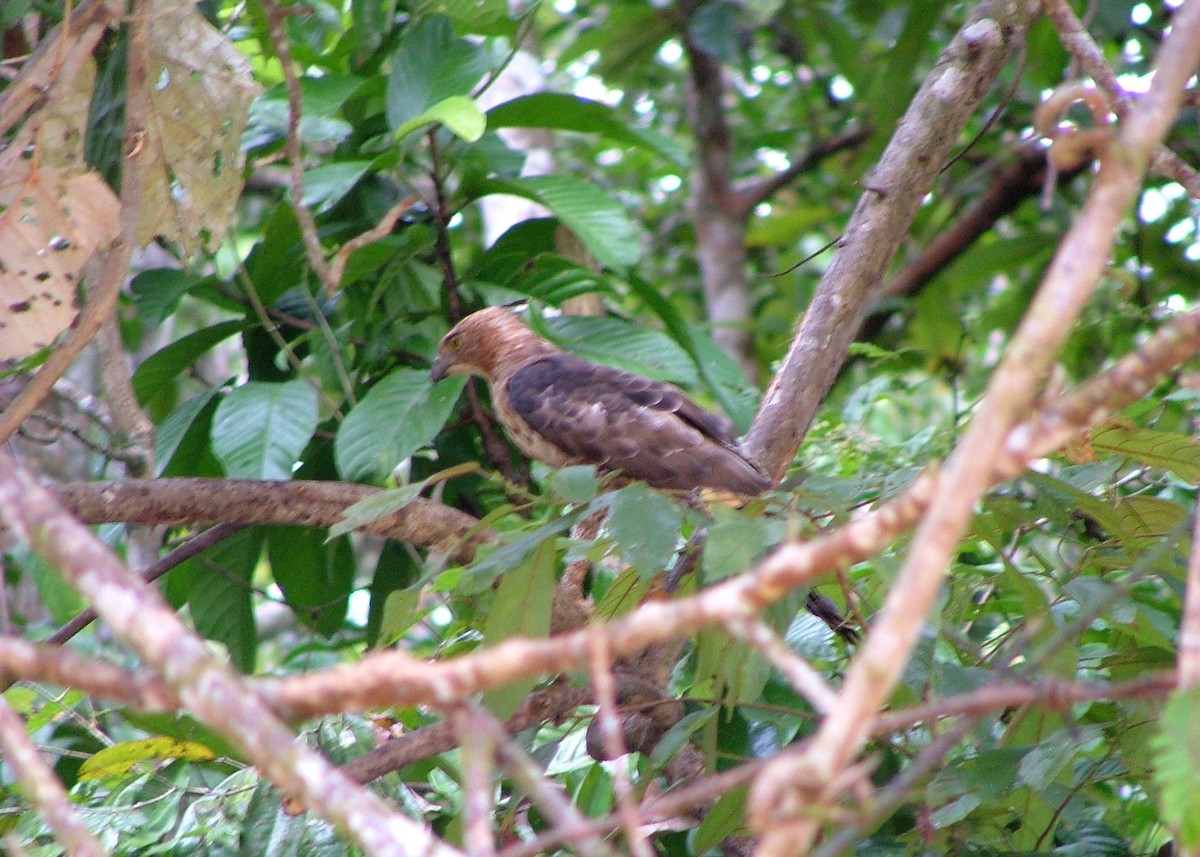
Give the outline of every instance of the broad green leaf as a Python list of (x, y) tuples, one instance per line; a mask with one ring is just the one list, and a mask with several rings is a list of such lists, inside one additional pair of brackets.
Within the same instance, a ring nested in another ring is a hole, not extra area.
[(374, 386), (349, 413), (339, 429), (334, 443), (335, 459), (339, 476), (348, 481), (379, 479), (387, 475), (403, 460), (430, 442), (442, 428), (465, 384), (464, 377), (454, 377), (434, 385), (426, 371), (404, 368), (393, 372)]
[(217, 407), (212, 426), (213, 449), (229, 477), (288, 481), (304, 449), (315, 432), (318, 422), (317, 392), (305, 381), (295, 380), (283, 383), (250, 382), (234, 389)]
[(577, 504), (590, 502), (596, 495), (601, 485), (594, 465), (576, 465), (561, 468), (550, 473), (545, 482), (550, 491), (565, 503)]
[(304, 178), (304, 186), (303, 205), (322, 211), (326, 210), (343, 197), (363, 178), (372, 167), (375, 162), (362, 160), (331, 163), (306, 171)]
[(1159, 798), (1163, 819), (1177, 834), (1181, 848), (1188, 851), (1200, 847), (1200, 789), (1196, 789), (1196, 773), (1200, 768), (1200, 684), (1174, 691), (1162, 710), (1159, 722), (1159, 733), (1153, 741), (1155, 759), (1154, 780), (1162, 791)]
[(159, 736), (119, 743), (105, 748), (85, 760), (79, 771), (78, 777), (80, 781), (96, 780), (123, 775), (140, 762), (178, 759), (195, 762), (212, 760), (216, 757), (212, 750), (203, 744), (180, 741), (166, 737)]
[[(407, 602), (403, 600), (404, 593), (410, 592), (419, 597), (420, 589), (412, 585), (420, 579), (422, 571), (421, 564), (409, 547), (389, 539), (381, 549), (370, 587), (370, 603), (367, 621), (366, 636), (368, 645), (372, 647), (391, 645), (415, 621), (417, 604), (413, 603), (411, 611), (403, 610)], [(402, 600), (393, 604), (392, 596), (399, 596)]]
[(137, 306), (138, 316), (144, 326), (151, 328), (157, 328), (175, 311), (183, 295), (198, 281), (198, 277), (183, 270), (175, 268), (157, 268), (140, 272), (129, 284)]
[(949, 803), (940, 807), (930, 815), (930, 822), (935, 829), (943, 829), (965, 819), (970, 813), (981, 805), (982, 801), (978, 794), (968, 793)]
[(544, 92), (519, 97), (488, 110), (487, 119), (489, 127), (548, 128), (558, 130), (601, 135), (619, 143), (652, 150), (678, 166), (687, 165), (687, 157), (682, 148), (664, 136), (633, 127), (616, 111), (603, 103), (568, 94)]
[(690, 853), (699, 855), (709, 853), (720, 846), (725, 839), (746, 824), (746, 807), (747, 788), (741, 787), (727, 792), (720, 797), (712, 807), (702, 814), (701, 822), (690, 836)]
[(595, 608), (594, 615), (601, 619), (612, 619), (627, 613), (640, 604), (643, 596), (652, 583), (651, 579), (642, 577), (636, 569), (628, 568), (621, 572), (613, 582)]
[(1187, 435), (1171, 432), (1142, 429), (1122, 424), (1109, 424), (1094, 431), (1090, 446), (1097, 451), (1126, 456), (1149, 466), (1165, 468), (1191, 484), (1200, 484), (1200, 442)]
[(254, 527), (242, 531), (180, 565), (169, 574), (168, 588), (186, 600), (193, 627), (203, 637), (224, 644), (235, 667), (244, 673), (253, 673), (256, 657), (257, 637), (251, 599), (253, 574), (262, 552), (264, 534), (262, 528)]
[(636, 568), (644, 580), (666, 571), (669, 562), (676, 550), (684, 514), (681, 507), (662, 494), (638, 482), (611, 494), (610, 509), (607, 526), (617, 546), (618, 553), (624, 561)]
[(1040, 792), (1045, 791), (1067, 767), (1075, 756), (1086, 751), (1099, 737), (1097, 729), (1092, 727), (1065, 729), (1043, 739), (1024, 756), (1018, 766), (1018, 774), (1020, 782)]
[(245, 323), (240, 321), (225, 321), (202, 329), (183, 337), (161, 349), (143, 362), (134, 373), (131, 381), (139, 402), (145, 404), (212, 348), (245, 328)]
[(364, 527), (383, 517), (394, 513), (406, 507), (432, 483), (442, 481), (468, 473), (476, 472), (479, 468), (475, 462), (468, 462), (441, 471), (417, 482), (402, 486), (398, 488), (382, 491), (357, 502), (346, 509), (341, 520), (331, 527), (329, 535), (331, 539)]
[(650, 754), (650, 764), (653, 769), (660, 770), (689, 743), (693, 735), (707, 724), (719, 711), (715, 708), (709, 708), (687, 714), (672, 726), (663, 736)]
[(529, 199), (544, 205), (568, 228), (578, 237), (601, 264), (614, 269), (625, 269), (640, 259), (639, 231), (621, 206), (594, 184), (580, 179), (563, 175), (529, 177), (505, 180), (494, 179), (481, 183), (478, 189), (479, 194), (509, 194)]
[(15, 544), (6, 551), (13, 570), (32, 581), (35, 586), (42, 605), (57, 624), (65, 623), (89, 605), (70, 584), (69, 585), (58, 570), (44, 561), (39, 555), (21, 544)]
[(344, 537), (327, 541), (321, 530), (305, 527), (271, 527), (266, 529), (267, 551), (273, 577), (280, 588), (288, 605), (304, 625), (327, 637), (341, 629), (344, 622), (355, 572), (354, 553), (349, 541)]
[[(556, 582), (557, 547), (555, 538), (549, 536), (537, 546), (525, 562), (502, 576), (484, 627), (484, 644), (490, 646), (513, 636), (544, 637), (549, 633), (552, 600)], [(536, 677), (509, 684), (484, 693), (484, 703), (495, 716), (502, 720), (507, 719), (516, 709), (538, 682)]]
[(379, 646), (384, 647), (392, 645), (402, 637), (420, 616), (421, 592), (418, 586), (406, 589), (397, 589), (388, 594), (383, 604), (377, 640)]
[(211, 388), (184, 403), (167, 417), (157, 428), (155, 436), (156, 448), (156, 476), (208, 475), (217, 476), (221, 474), (221, 468), (211, 451), (211, 424), (220, 392), (220, 388)]
[(632, 289), (658, 316), (672, 337), (690, 356), (704, 382), (739, 432), (747, 432), (758, 406), (759, 394), (736, 363), (706, 334), (698, 330), (696, 325), (685, 320), (671, 303), (651, 285), (636, 276), (629, 276), (628, 281)]
[(738, 516), (719, 521), (709, 528), (702, 559), (705, 583), (713, 583), (748, 570), (754, 561), (770, 546), (778, 543), (782, 538), (785, 525), (783, 521)]
[(570, 351), (593, 361), (607, 364), (638, 374), (687, 386), (694, 386), (697, 380), (694, 365), (678, 344), (665, 334), (617, 318), (575, 315), (563, 315), (544, 319), (545, 324), (554, 339)]
[(453, 588), (456, 593), (463, 596), (476, 594), (491, 586), (497, 578), (524, 562), (541, 543), (551, 536), (566, 532), (581, 517), (585, 510), (576, 510), (552, 520), (533, 531), (507, 544), (502, 545), (488, 552), (470, 566), (456, 580)]
[(393, 131), (397, 131), (441, 102), (453, 96), (466, 96), (491, 66), (492, 59), (482, 46), (454, 37), (451, 21), (440, 15), (418, 20), (406, 28), (392, 59), (392, 69), (387, 83), (386, 110), (388, 124)]
[(399, 126), (394, 132), (395, 139), (399, 139), (424, 126), (436, 123), (440, 123), (467, 142), (475, 142), (481, 138), (487, 126), (487, 119), (474, 100), (465, 96), (456, 95), (447, 98), (431, 106), (419, 115)]
[(1148, 496), (1133, 496), (1120, 499), (1115, 508), (1116, 513), (1122, 524), (1122, 533), (1131, 538), (1147, 537), (1152, 538), (1159, 538), (1172, 532), (1184, 521), (1188, 514), (1188, 509), (1181, 504), (1164, 498)]
[(688, 16), (688, 34), (691, 39), (702, 52), (724, 63), (732, 63), (737, 59), (740, 38), (738, 25), (745, 12), (739, 5), (728, 0), (708, 0)]

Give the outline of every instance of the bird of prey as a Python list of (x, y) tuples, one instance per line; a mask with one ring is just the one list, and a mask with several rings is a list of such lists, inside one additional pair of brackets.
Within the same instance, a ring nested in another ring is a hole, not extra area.
[(564, 351), (531, 331), (512, 311), (498, 306), (475, 312), (462, 320), (442, 339), (430, 374), (435, 382), (451, 374), (481, 375), (489, 384), (496, 415), (515, 444), (526, 454), (553, 467), (588, 464), (665, 489), (711, 488), (743, 495), (757, 495), (772, 486), (769, 477), (739, 449), (731, 423), (705, 410), (672, 385), (587, 361)]

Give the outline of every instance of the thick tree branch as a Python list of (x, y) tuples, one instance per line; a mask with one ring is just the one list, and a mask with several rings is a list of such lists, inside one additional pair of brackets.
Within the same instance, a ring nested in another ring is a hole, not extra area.
[[(121, 482), (65, 483), (51, 489), (67, 507), (87, 523), (123, 522), (173, 525), (210, 523), (275, 524), (328, 527), (340, 522), (347, 507), (382, 490), (359, 484), (295, 480), (287, 482), (223, 479), (180, 478)], [(439, 552), (446, 552), (453, 561), (469, 562), (478, 546), (495, 537), (472, 516), (428, 499), (416, 498), (409, 505), (364, 527), (363, 532), (394, 539)]]
[(437, 840), (428, 829), (390, 810), (379, 798), (364, 790), (305, 745), (245, 687), (221, 660), (210, 653), (204, 641), (189, 631), (157, 592), (130, 572), (102, 542), (60, 508), (55, 499), (5, 453), (0, 454), (0, 522), (54, 567), (91, 602), (112, 630), (167, 682), (188, 710), (236, 744), (270, 779), (352, 837), (367, 854), (457, 857), (460, 853)]
[(826, 392), (830, 388), (896, 250), (961, 131), (1034, 16), (1037, 8), (1033, 2), (1011, 3), (985, 1), (957, 35), (915, 97), (898, 126), (848, 224), (838, 252), (820, 284), (788, 352), (767, 393), (745, 443), (746, 450), (777, 480), (785, 473)]

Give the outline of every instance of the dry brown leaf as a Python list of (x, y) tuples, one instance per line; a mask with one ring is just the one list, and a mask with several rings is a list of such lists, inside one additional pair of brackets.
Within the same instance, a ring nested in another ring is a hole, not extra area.
[(77, 298), (82, 268), (95, 249), (111, 242), (118, 232), (119, 201), (99, 175), (93, 172), (71, 175), (53, 168), (41, 168), (20, 148), (14, 146), (0, 153), (0, 360), (20, 359), (49, 344), (72, 323), (78, 310)]
[(138, 239), (146, 243), (157, 234), (181, 245), (186, 253), (211, 247), (223, 237), (241, 190), (244, 158), (240, 145), (251, 101), (259, 93), (248, 62), (226, 37), (187, 5), (168, 0), (154, 4), (150, 36), (150, 107), (146, 124), (147, 169)]

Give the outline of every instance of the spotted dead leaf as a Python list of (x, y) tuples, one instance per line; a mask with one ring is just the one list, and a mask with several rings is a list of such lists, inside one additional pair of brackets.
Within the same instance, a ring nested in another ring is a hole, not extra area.
[(13, 145), (0, 154), (0, 361), (20, 359), (48, 345), (71, 324), (78, 310), (77, 298), (82, 268), (95, 249), (111, 242), (117, 234), (119, 202), (100, 176), (93, 172), (69, 174), (54, 168), (38, 168), (35, 160), (26, 156), (26, 150)]
[(246, 59), (221, 32), (213, 27), (188, 4), (162, 0), (153, 4), (150, 32), (150, 103), (143, 146), (147, 169), (138, 239), (146, 243), (157, 234), (181, 245), (186, 253), (212, 246), (223, 238), (241, 190), (244, 159), (240, 144), (250, 105), (259, 90)]

